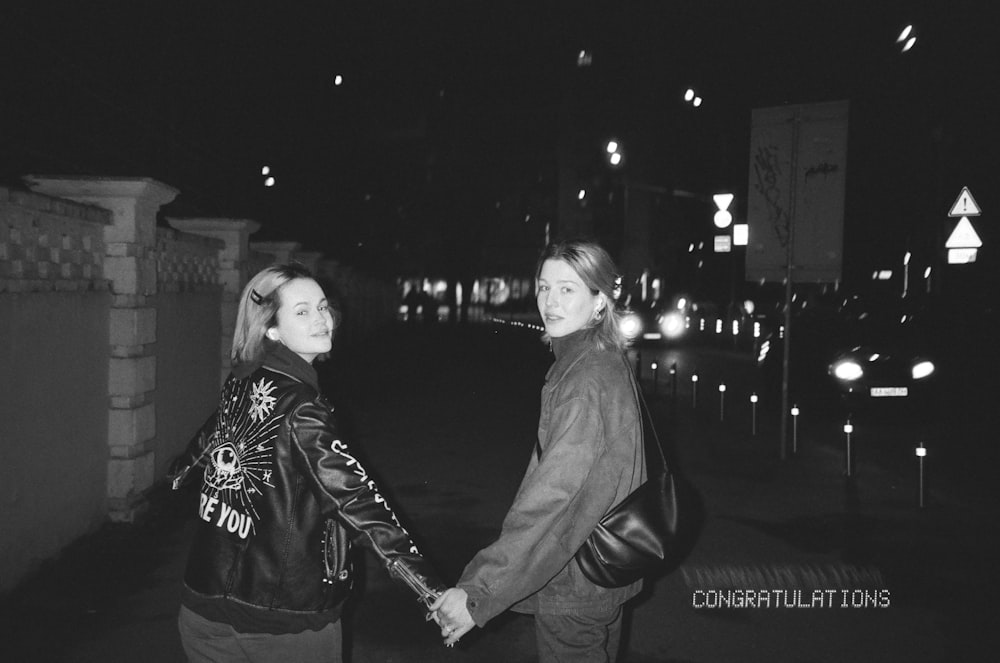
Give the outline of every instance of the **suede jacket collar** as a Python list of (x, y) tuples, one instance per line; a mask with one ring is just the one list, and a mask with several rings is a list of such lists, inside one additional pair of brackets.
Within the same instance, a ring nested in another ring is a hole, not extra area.
[(550, 369), (546, 377), (548, 383), (559, 379), (585, 352), (596, 348), (594, 337), (598, 331), (594, 328), (585, 328), (562, 337), (552, 339), (552, 350), (555, 356), (555, 362)]

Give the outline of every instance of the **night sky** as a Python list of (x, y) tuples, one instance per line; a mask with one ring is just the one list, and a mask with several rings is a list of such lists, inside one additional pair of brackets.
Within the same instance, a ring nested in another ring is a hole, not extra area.
[[(1000, 26), (994, 2), (807, 1), (516, 2), (202, 2), (7, 2), (0, 25), (0, 181), (12, 185), (25, 173), (150, 176), (182, 190), (168, 214), (253, 218), (266, 222), (257, 239), (301, 239), (333, 254), (359, 259), (358, 242), (385, 249), (423, 242), (456, 226), (438, 219), (485, 216), (500, 201), (537, 195), (545, 201), (555, 195), (556, 150), (569, 108), (583, 108), (597, 144), (606, 134), (627, 135), (646, 176), (678, 187), (746, 190), (750, 110), (762, 107), (850, 99), (851, 115), (848, 167), (847, 240), (860, 256), (899, 231), (934, 236), (962, 186), (968, 186), (986, 213), (1000, 214), (998, 137)], [(895, 36), (910, 22), (918, 39), (912, 51), (901, 55)], [(593, 54), (583, 95), (575, 59), (582, 48)], [(706, 103), (696, 111), (681, 99), (686, 87), (695, 87)], [(278, 185), (267, 190), (259, 170), (270, 164)]]

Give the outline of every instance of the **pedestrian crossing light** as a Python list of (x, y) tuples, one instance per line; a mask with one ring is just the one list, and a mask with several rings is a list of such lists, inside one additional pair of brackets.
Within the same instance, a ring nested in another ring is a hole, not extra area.
[(734, 198), (734, 194), (730, 193), (713, 194), (713, 199), (718, 209), (715, 213), (713, 221), (716, 227), (720, 229), (728, 228), (733, 222), (732, 214), (728, 210)]

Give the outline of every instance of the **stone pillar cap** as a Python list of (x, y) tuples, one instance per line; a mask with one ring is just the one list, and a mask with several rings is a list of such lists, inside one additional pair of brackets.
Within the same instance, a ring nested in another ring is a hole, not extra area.
[(57, 175), (39, 175), (34, 174), (25, 176), (21, 179), (35, 192), (55, 197), (73, 200), (92, 200), (124, 197), (148, 200), (160, 206), (170, 203), (180, 192), (176, 189), (149, 177), (116, 177)]
[(169, 217), (165, 220), (172, 228), (184, 232), (211, 231), (246, 231), (249, 235), (258, 231), (262, 225), (258, 222), (248, 219), (214, 218), (210, 217), (174, 218)]

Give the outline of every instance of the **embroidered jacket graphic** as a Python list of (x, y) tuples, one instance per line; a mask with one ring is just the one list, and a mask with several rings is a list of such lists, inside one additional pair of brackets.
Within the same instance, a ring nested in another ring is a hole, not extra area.
[(204, 475), (204, 484), (200, 498), (199, 514), (202, 519), (245, 539), (254, 531), (254, 523), (261, 519), (253, 504), (253, 495), (260, 494), (265, 487), (274, 487), (271, 482), (274, 458), (274, 443), (282, 418), (274, 414), (276, 400), (271, 394), (276, 388), (273, 383), (262, 378), (255, 382), (230, 379), (225, 386), (223, 394), (224, 405), (218, 413), (218, 424), (214, 438), (211, 443)]

